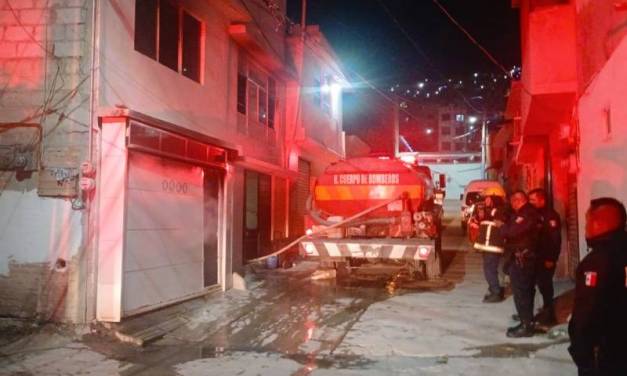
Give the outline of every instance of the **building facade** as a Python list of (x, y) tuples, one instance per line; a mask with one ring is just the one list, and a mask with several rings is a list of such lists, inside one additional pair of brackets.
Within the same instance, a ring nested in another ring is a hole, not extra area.
[[(558, 275), (573, 275), (578, 262), (587, 252), (583, 231), (585, 212), (592, 198), (611, 195), (625, 202), (627, 198), (627, 187), (624, 183), (625, 167), (618, 161), (625, 155), (620, 146), (625, 143), (624, 114), (617, 104), (623, 94), (626, 78), (624, 65), (619, 63), (624, 58), (627, 9), (621, 2), (576, 0), (544, 1), (521, 0), (512, 2), (520, 10), (522, 45), (522, 74), (520, 82), (512, 82), (507, 111), (511, 124), (500, 131), (509, 133), (509, 142), (498, 142), (505, 155), (502, 174), (511, 189), (531, 189), (542, 186), (550, 192), (552, 204), (564, 219), (562, 255), (558, 267)], [(507, 162), (507, 155), (513, 157), (514, 163)]]
[(285, 2), (247, 0), (214, 2), (198, 1), (137, 0), (122, 2), (69, 0), (47, 2), (7, 2), (0, 14), (5, 29), (0, 45), (3, 87), (0, 142), (1, 150), (0, 220), (6, 225), (0, 236), (0, 311), (10, 316), (74, 322), (113, 321), (220, 289), (243, 286), (243, 263), (269, 253), (305, 231), (298, 224), (312, 177), (327, 163), (345, 156), (341, 116), (341, 91), (346, 82), (336, 58), (318, 28), (296, 31), (285, 15)]

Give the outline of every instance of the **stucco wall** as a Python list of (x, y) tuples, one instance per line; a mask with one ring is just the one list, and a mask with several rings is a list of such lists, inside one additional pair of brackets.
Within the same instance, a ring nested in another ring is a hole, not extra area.
[(463, 163), (458, 164), (427, 164), (433, 172), (443, 173), (447, 176), (446, 199), (451, 200), (459, 200), (460, 194), (463, 194), (465, 188), (469, 181), (483, 178), (482, 177), (481, 170), (481, 165), (478, 163)]
[(583, 230), (584, 226), (585, 212), (591, 199), (606, 196), (614, 197), (627, 204), (627, 168), (625, 154), (627, 147), (627, 107), (624, 102), (627, 97), (627, 68), (624, 63), (627, 59), (627, 38), (623, 38), (618, 46), (603, 68), (581, 96), (578, 108), (580, 137), (578, 187), (578, 206), (580, 222), (580, 243), (581, 257), (586, 254), (585, 238)]

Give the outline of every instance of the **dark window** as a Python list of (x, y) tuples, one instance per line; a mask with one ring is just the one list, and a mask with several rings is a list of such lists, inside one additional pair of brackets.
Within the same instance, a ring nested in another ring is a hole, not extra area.
[(130, 143), (140, 146), (152, 149), (158, 150), (160, 147), (160, 133), (158, 130), (137, 124), (138, 123), (133, 123), (133, 126), (130, 127)]
[(449, 127), (443, 127), (445, 126), (441, 127), (441, 134), (444, 135), (450, 135), (451, 133), (451, 128)]
[(444, 121), (450, 121), (451, 119), (451, 115), (447, 113), (441, 115), (441, 120)]
[(238, 112), (242, 114), (246, 114), (246, 109), (247, 87), (247, 79), (245, 75), (239, 74), (238, 73), (237, 90), (237, 108)]
[(455, 143), (455, 151), (463, 151), (464, 149), (464, 144), (462, 143)]
[(449, 142), (442, 142), (442, 150), (445, 151), (450, 151), (451, 149), (451, 143)]
[(273, 79), (269, 78), (268, 81), (268, 127), (273, 129), (275, 124), (276, 97), (276, 84)]
[(163, 133), (161, 140), (161, 150), (164, 152), (176, 155), (185, 155), (186, 149), (186, 143), (185, 139), (169, 134)]
[(265, 125), (267, 120), (267, 94), (265, 90), (264, 90), (260, 87), (258, 100), (259, 102), (259, 115), (258, 119), (259, 123)]
[(455, 134), (458, 135), (464, 135), (462, 134), (466, 133), (465, 128), (461, 126), (459, 126), (455, 128)]
[(208, 147), (206, 145), (196, 142), (190, 140), (189, 142), (188, 140), (187, 150), (187, 154), (189, 158), (197, 160), (207, 160)]
[(177, 7), (171, 0), (136, 0), (135, 13), (135, 50), (153, 59), (195, 81), (200, 82), (202, 68), (201, 49), (202, 25), (200, 21)]
[(134, 44), (135, 50), (145, 55), (154, 59), (156, 58), (157, 22), (157, 0), (136, 0), (135, 13), (135, 39)]
[(200, 54), (201, 32), (201, 22), (184, 11), (183, 16), (183, 40), (182, 73), (185, 76), (198, 82), (200, 82), (200, 62), (201, 58)]
[(160, 4), (159, 15), (159, 62), (172, 69), (178, 72), (178, 53), (179, 31), (179, 20), (177, 8), (166, 0), (162, 0)]

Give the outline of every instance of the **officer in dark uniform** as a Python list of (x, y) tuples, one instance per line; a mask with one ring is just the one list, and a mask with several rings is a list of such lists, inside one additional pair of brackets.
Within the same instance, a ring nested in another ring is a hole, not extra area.
[(536, 208), (539, 216), (539, 228), (537, 252), (536, 277), (536, 284), (543, 299), (543, 307), (535, 318), (539, 324), (549, 326), (554, 325), (557, 321), (553, 301), (554, 296), (553, 277), (555, 273), (556, 265), (559, 256), (561, 245), (561, 222), (559, 214), (552, 208), (546, 204), (546, 192), (542, 189), (538, 188), (529, 192), (529, 203)]
[(520, 324), (507, 330), (507, 337), (532, 337), (534, 332), (533, 319), (533, 311), (535, 291), (537, 225), (538, 221), (536, 211), (528, 202), (527, 195), (521, 191), (516, 191), (510, 198), (510, 203), (513, 211), (509, 218), (501, 227), (501, 233), (506, 242), (506, 251), (511, 259), (509, 269), (514, 301), (518, 316), (521, 320)]
[(579, 370), (579, 375), (627, 375), (627, 234), (625, 230), (627, 215), (623, 204), (612, 198), (600, 198), (591, 201), (586, 217), (586, 241), (590, 251), (577, 267), (575, 295), (572, 317), (569, 324), (569, 333), (571, 341), (569, 351)]

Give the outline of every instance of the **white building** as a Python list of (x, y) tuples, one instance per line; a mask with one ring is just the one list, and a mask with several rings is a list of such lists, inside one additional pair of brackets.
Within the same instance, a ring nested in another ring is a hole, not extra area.
[[(0, 17), (7, 30), (0, 41), (0, 82), (3, 86), (0, 143), (0, 312), (12, 316), (82, 322), (93, 320), (112, 321), (212, 291), (241, 285), (243, 262), (269, 252), (304, 230), (298, 225), (311, 179), (323, 165), (344, 155), (340, 92), (345, 80), (333, 54), (320, 32), (313, 28), (288, 46), (284, 3), (255, 1), (179, 1), (176, 6), (164, 0), (102, 1), (70, 0), (45, 4), (31, 1), (10, 2), (12, 9), (0, 11)], [(304, 58), (296, 60), (299, 46)]]

